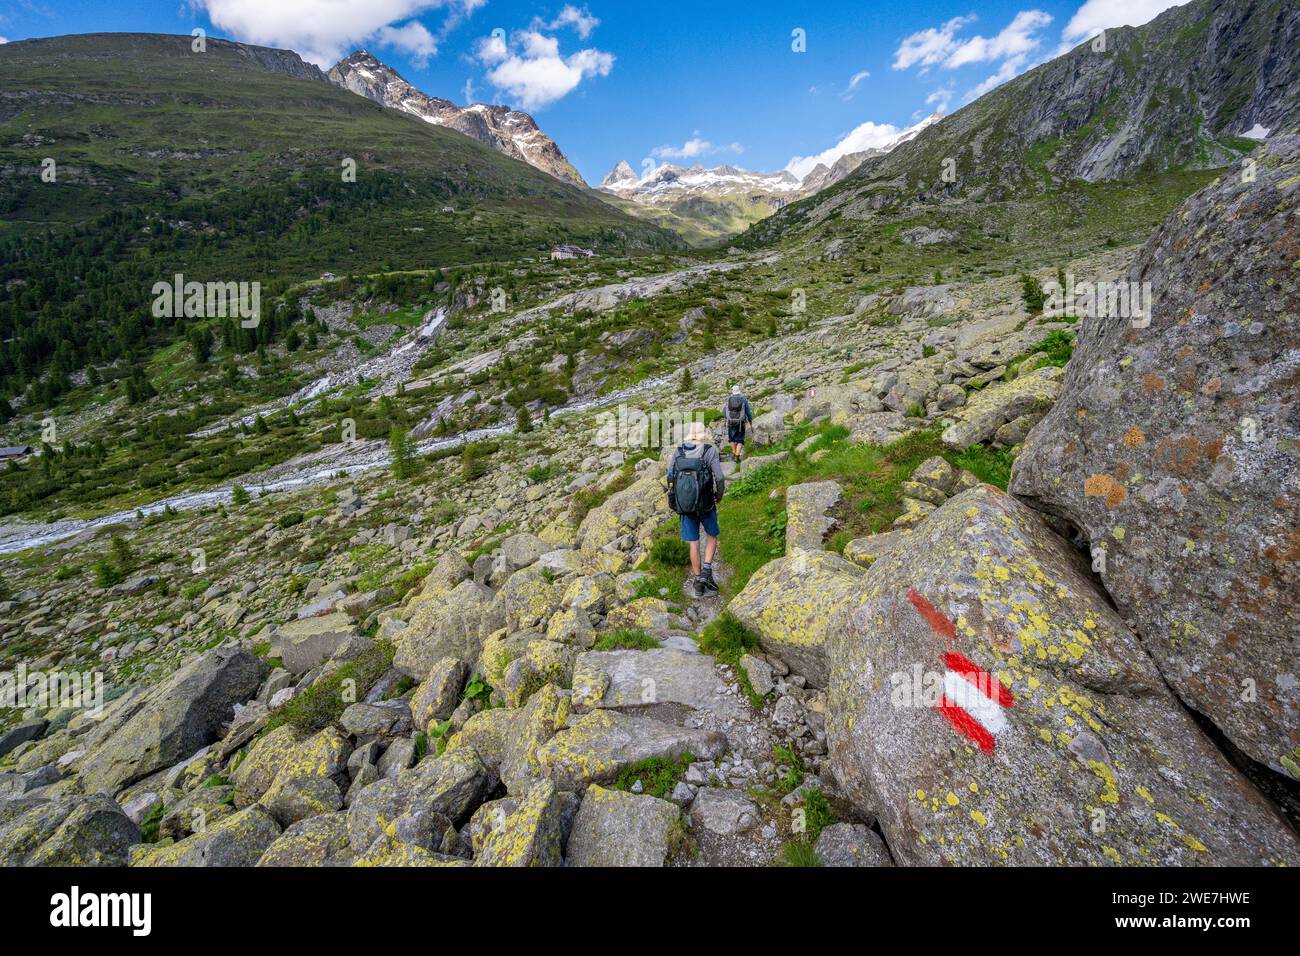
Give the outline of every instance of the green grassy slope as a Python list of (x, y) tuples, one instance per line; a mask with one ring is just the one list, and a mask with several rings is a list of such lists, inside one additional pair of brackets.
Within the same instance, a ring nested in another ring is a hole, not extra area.
[[(91, 362), (139, 358), (176, 337), (176, 325), (149, 315), (152, 283), (180, 271), (190, 280), (261, 281), (264, 298), (323, 271), (364, 273), (545, 254), (553, 242), (577, 242), (607, 253), (680, 248), (678, 237), (625, 215), (590, 195), (459, 134), (382, 107), (328, 83), (292, 54), (209, 39), (206, 53), (191, 52), (190, 38), (131, 34), (97, 34), (17, 42), (0, 47), (0, 228), (0, 398), (18, 395), (47, 368), (56, 379), (41, 398), (57, 396), (60, 378)], [(42, 160), (56, 161), (57, 181), (42, 181)], [(356, 160), (356, 182), (343, 182), (342, 162)]]
[(1047, 243), (1086, 236), (1102, 218), (1117, 220), (1107, 231), (1149, 231), (1177, 202), (1212, 178), (1205, 171), (1232, 165), (1256, 144), (1239, 136), (1258, 122), (1275, 130), (1295, 123), (1300, 107), (1300, 70), (1294, 58), (1300, 10), (1283, 0), (1193, 0), (1140, 27), (1107, 31), (1104, 51), (1087, 43), (993, 90), (886, 155), (867, 161), (846, 179), (752, 227), (737, 244), (754, 247), (805, 235), (820, 238), (859, 234), (877, 224), (906, 223), (911, 216), (930, 216), (968, 240), (1038, 227)]
[(657, 225), (676, 233), (694, 248), (703, 248), (723, 243), (770, 215), (772, 211), (768, 203), (760, 199), (729, 197), (691, 197), (667, 206), (647, 205), (606, 192), (592, 191), (602, 200), (634, 217)]

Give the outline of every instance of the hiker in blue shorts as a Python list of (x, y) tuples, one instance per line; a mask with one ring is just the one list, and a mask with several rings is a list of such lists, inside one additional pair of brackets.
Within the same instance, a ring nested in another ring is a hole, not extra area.
[[(703, 597), (706, 591), (717, 592), (719, 588), (713, 577), (712, 569), (720, 535), (717, 507), (725, 492), (725, 479), (718, 450), (714, 447), (709, 429), (701, 422), (693, 422), (685, 439), (677, 449), (668, 472), (669, 504), (680, 515), (680, 537), (689, 544), (693, 576), (692, 586), (695, 597)], [(701, 550), (701, 531), (704, 536), (704, 544)]]
[(724, 408), (724, 415), (727, 423), (728, 437), (734, 459), (739, 462), (744, 452), (746, 425), (753, 422), (752, 410), (746, 397), (742, 395), (739, 385), (734, 385)]

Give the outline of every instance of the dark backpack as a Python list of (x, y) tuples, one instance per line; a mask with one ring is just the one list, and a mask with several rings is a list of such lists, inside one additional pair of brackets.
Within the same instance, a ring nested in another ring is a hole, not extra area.
[(702, 454), (698, 457), (685, 454), (683, 446), (679, 446), (673, 464), (673, 481), (669, 496), (670, 505), (677, 514), (699, 517), (711, 512), (715, 506), (712, 470)]
[(741, 424), (744, 420), (744, 397), (736, 394), (728, 398), (726, 409), (726, 420), (729, 425), (736, 425)]

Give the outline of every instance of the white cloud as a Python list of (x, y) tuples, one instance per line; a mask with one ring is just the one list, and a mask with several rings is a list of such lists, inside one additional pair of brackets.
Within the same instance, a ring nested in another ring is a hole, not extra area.
[(944, 67), (954, 68), (971, 63), (994, 61), (1024, 56), (1038, 46), (1040, 40), (1034, 34), (1049, 24), (1053, 18), (1041, 10), (1018, 11), (1010, 24), (993, 38), (973, 37), (959, 44), (945, 60)]
[(819, 164), (830, 166), (843, 155), (873, 148), (880, 148), (898, 137), (902, 130), (891, 124), (877, 124), (868, 120), (852, 130), (833, 146), (813, 156), (792, 158), (787, 164), (785, 168), (796, 176), (802, 179)]
[[(1018, 11), (1008, 25), (992, 37), (977, 35), (961, 39), (958, 34), (975, 19), (974, 15), (953, 18), (939, 27), (919, 31), (906, 37), (895, 52), (894, 70), (919, 65), (923, 74), (932, 66), (952, 70), (978, 63), (998, 63), (998, 69), (963, 95), (963, 102), (970, 101), (1043, 61), (1046, 57), (1040, 53), (1041, 33), (1054, 19), (1042, 10), (1033, 9)], [(938, 105), (944, 111), (953, 95), (953, 86), (949, 84), (929, 94), (926, 103)]]
[(391, 45), (417, 57), (434, 55), (438, 39), (412, 17), (438, 9), (446, 18), (440, 36), (484, 5), (485, 0), (190, 0), (193, 8), (206, 14), (215, 27), (235, 39), (249, 43), (293, 49), (308, 60), (327, 67), (357, 46), (374, 43)]
[(1025, 56), (1019, 56), (1004, 61), (999, 70), (963, 94), (963, 102), (969, 102), (981, 96), (1018, 75), (1027, 68)]
[(7, 38), (2, 36), (0, 36), (0, 44), (6, 44), (9, 42)]
[(936, 89), (927, 96), (925, 101), (927, 105), (933, 107), (936, 112), (946, 113), (954, 92), (954, 86), (950, 84)]
[(842, 96), (846, 99), (850, 99), (856, 91), (861, 82), (871, 76), (870, 72), (865, 70), (857, 73), (852, 76)]
[(489, 67), (486, 77), (495, 88), (507, 94), (524, 110), (534, 110), (559, 100), (574, 90), (586, 78), (609, 75), (615, 60), (613, 54), (592, 48), (580, 50), (566, 57), (561, 54), (558, 40), (535, 29), (518, 31), (507, 41), (499, 34), (481, 39), (475, 50), (480, 62)]
[(1076, 42), (1092, 37), (1104, 29), (1122, 26), (1139, 26), (1146, 23), (1165, 10), (1183, 3), (1187, 0), (1086, 0), (1063, 30), (1063, 37), (1068, 41)]
[(651, 150), (651, 155), (661, 159), (690, 159), (725, 152), (738, 154), (743, 152), (743, 147), (738, 143), (716, 145), (704, 138), (696, 131), (691, 138), (679, 147), (668, 145), (659, 146)]
[(558, 17), (549, 23), (549, 29), (556, 30), (568, 26), (573, 28), (582, 40), (588, 39), (595, 28), (601, 21), (592, 15), (585, 5), (581, 10), (572, 5), (566, 5), (561, 11)]
[(523, 51), (523, 55), (529, 58), (554, 58), (559, 56), (559, 46), (558, 39), (544, 35), (536, 31), (524, 31), (517, 35), (518, 42)]
[(476, 45), (476, 57), (485, 64), (495, 64), (503, 61), (509, 57), (508, 45), (503, 35), (494, 33), (493, 35), (480, 39)]
[(924, 69), (936, 65), (951, 69), (979, 62), (995, 62), (1025, 56), (1038, 47), (1041, 40), (1036, 34), (1052, 22), (1052, 16), (1040, 10), (1019, 11), (1009, 24), (994, 37), (975, 36), (961, 40), (956, 35), (975, 19), (974, 15), (954, 18), (939, 27), (919, 31), (906, 37), (895, 52), (893, 68), (899, 70), (920, 64)]
[(399, 27), (386, 26), (377, 31), (376, 38), (381, 45), (392, 47), (408, 54), (418, 66), (424, 66), (429, 58), (436, 55), (438, 50), (437, 40), (423, 24), (413, 20)]
[(948, 21), (939, 28), (929, 28), (912, 34), (905, 38), (896, 51), (893, 68), (897, 70), (903, 70), (915, 65), (929, 66), (942, 62), (957, 44), (954, 36), (957, 32), (976, 19), (974, 14), (967, 16), (958, 16)]

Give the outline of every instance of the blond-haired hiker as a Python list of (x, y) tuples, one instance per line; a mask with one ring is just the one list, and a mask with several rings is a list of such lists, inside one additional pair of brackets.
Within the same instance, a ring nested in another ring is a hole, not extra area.
[(676, 450), (668, 473), (670, 506), (680, 515), (680, 537), (689, 544), (693, 576), (692, 586), (695, 597), (703, 597), (706, 592), (719, 590), (711, 571), (720, 536), (717, 507), (725, 492), (725, 479), (718, 450), (712, 443), (712, 436), (705, 423), (697, 421), (691, 424), (685, 440)]

